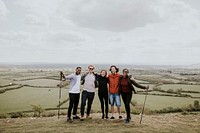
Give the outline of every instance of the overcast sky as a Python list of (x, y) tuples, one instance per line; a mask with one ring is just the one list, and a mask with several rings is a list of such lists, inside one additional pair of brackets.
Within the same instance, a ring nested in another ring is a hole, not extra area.
[(0, 62), (14, 63), (18, 62), (31, 63), (29, 62), (70, 63), (80, 63), (119, 64), (126, 63), (124, 64), (163, 65), (184, 65), (200, 63), (200, 0), (0, 0)]

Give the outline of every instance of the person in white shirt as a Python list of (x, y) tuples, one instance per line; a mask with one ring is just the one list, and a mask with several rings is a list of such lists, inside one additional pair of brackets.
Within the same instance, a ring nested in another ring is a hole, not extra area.
[(73, 109), (73, 119), (80, 119), (79, 115), (78, 117), (77, 114), (77, 109), (79, 102), (80, 96), (80, 92), (81, 78), (81, 74), (80, 76), (82, 68), (81, 67), (77, 67), (75, 70), (75, 73), (71, 74), (67, 76), (64, 76), (63, 72), (60, 73), (62, 74), (64, 79), (66, 80), (70, 80), (70, 84), (69, 97), (69, 106), (68, 110), (67, 119), (68, 122), (72, 122), (71, 115), (72, 107)]

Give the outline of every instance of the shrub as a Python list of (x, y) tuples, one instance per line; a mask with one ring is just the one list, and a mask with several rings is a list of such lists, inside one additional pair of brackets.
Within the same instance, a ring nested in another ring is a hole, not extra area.
[(56, 113), (48, 112), (50, 113), (46, 113), (42, 114), (42, 117), (52, 117), (58, 115)]
[(20, 112), (12, 112), (14, 113), (10, 113), (10, 117), (13, 118), (21, 118), (26, 116), (24, 113)]
[(175, 92), (175, 93), (180, 94), (181, 94), (182, 90), (183, 91), (181, 87), (179, 90), (178, 88)]
[(43, 114), (44, 109), (39, 105), (31, 105), (34, 112), (34, 117), (40, 117), (41, 115), (42, 112)]
[(193, 106), (194, 106), (194, 110), (198, 111), (199, 109), (200, 111), (200, 107), (199, 102), (198, 100), (195, 100)]
[(8, 117), (7, 114), (0, 114), (0, 119), (7, 118)]
[(169, 93), (174, 93), (173, 89), (170, 89), (165, 92)]

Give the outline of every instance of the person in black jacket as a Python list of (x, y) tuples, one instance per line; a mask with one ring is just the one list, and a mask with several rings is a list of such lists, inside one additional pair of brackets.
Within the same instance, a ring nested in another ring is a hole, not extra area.
[(136, 93), (134, 87), (131, 85), (133, 85), (139, 88), (143, 89), (147, 89), (150, 87), (148, 86), (144, 86), (140, 85), (136, 82), (134, 82), (136, 81), (130, 78), (132, 77), (128, 75), (129, 71), (128, 69), (123, 69), (123, 74), (120, 78), (119, 83), (119, 93), (121, 94), (123, 102), (124, 102), (125, 107), (127, 115), (126, 121), (124, 122), (129, 123), (131, 118), (130, 115), (130, 104), (132, 97), (132, 92), (133, 90), (135, 94)]
[[(100, 76), (99, 74), (97, 79), (98, 83), (98, 87), (99, 85), (98, 90), (98, 94), (101, 105), (102, 115), (102, 119), (106, 118), (107, 120), (108, 118), (108, 81), (109, 81), (107, 76), (107, 72), (106, 70), (102, 70), (100, 74)], [(104, 110), (104, 104), (105, 106), (105, 113)]]

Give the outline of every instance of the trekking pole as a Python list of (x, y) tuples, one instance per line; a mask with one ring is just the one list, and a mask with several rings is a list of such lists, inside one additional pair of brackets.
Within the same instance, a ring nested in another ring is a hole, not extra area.
[(59, 120), (60, 112), (60, 105), (61, 101), (60, 103), (61, 95), (61, 85), (62, 77), (62, 73), (60, 71), (60, 80), (59, 93), (59, 98), (58, 111), (58, 118)]
[(146, 90), (146, 93), (144, 102), (141, 114), (140, 123), (141, 124), (142, 123), (142, 119), (144, 111), (146, 101), (148, 93), (148, 91), (149, 85)]

